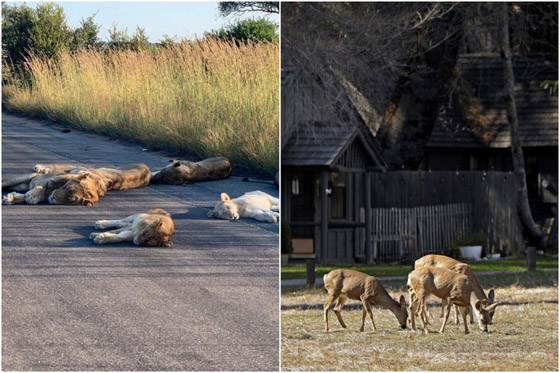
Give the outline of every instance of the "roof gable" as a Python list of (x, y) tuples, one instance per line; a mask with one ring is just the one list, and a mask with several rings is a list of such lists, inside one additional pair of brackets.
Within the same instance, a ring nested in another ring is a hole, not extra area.
[(297, 166), (324, 166), (329, 167), (340, 166), (350, 168), (363, 168), (377, 166), (385, 166), (378, 152), (369, 145), (358, 127), (348, 124), (342, 125), (327, 124), (316, 122), (299, 125), (301, 130), (292, 135), (282, 150), (282, 165)]

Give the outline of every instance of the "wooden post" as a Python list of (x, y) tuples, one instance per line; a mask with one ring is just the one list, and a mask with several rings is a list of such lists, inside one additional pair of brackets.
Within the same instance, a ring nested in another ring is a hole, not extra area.
[(365, 257), (367, 265), (373, 264), (372, 239), (372, 210), (371, 195), (372, 191), (371, 184), (371, 174), (367, 171), (364, 176), (364, 182), (365, 196), (364, 200), (365, 216)]
[(320, 259), (319, 263), (326, 264), (327, 258), (328, 242), (327, 244), (328, 236), (328, 198), (327, 194), (328, 182), (328, 173), (325, 169), (321, 173), (320, 192), (321, 214), (320, 234), (321, 238), (320, 246)]
[(313, 259), (307, 259), (306, 262), (306, 281), (307, 285), (314, 285), (315, 283), (315, 260)]
[(532, 246), (528, 246), (530, 247), (527, 247), (527, 270), (530, 271), (535, 271), (536, 269), (536, 247)]

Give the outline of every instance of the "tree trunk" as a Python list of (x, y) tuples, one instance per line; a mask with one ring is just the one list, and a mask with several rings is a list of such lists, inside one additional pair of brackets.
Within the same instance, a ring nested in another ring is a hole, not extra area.
[(528, 195), (525, 170), (524, 158), (519, 135), (519, 128), (514, 91), (514, 79), (509, 38), (509, 24), (508, 7), (507, 3), (500, 3), (499, 6), (499, 41), (504, 79), (504, 98), (506, 106), (508, 123), (510, 128), (512, 157), (517, 191), (517, 211), (526, 236), (530, 243), (542, 250), (545, 245), (543, 232), (533, 219), (528, 200)]
[(401, 76), (398, 80), (384, 114), (377, 137), (382, 149), (382, 155), (391, 169), (418, 169), (424, 155), (424, 148), (430, 136), (436, 121), (441, 104), (455, 75), (454, 72), (457, 61), (463, 33), (463, 26), (461, 21), (449, 13), (450, 20), (438, 20), (434, 27), (449, 30), (450, 36), (437, 47), (431, 45), (430, 35), (422, 36), (422, 30), (418, 30), (418, 49), (413, 57), (408, 62)]

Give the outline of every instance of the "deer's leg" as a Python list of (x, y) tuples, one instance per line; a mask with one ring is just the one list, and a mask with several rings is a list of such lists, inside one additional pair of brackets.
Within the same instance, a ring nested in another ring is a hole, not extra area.
[[(362, 303), (364, 308), (369, 315), (371, 320), (374, 332), (378, 331), (377, 330), (374, 321), (370, 303), (369, 298), (362, 295), (361, 298)], [(360, 331), (363, 331), (364, 323), (362, 323), (362, 327)]]
[(470, 317), (470, 323), (473, 324), (474, 324), (473, 314), (473, 310), (471, 305), (470, 304), (467, 308), (467, 312), (469, 313)]
[(418, 311), (420, 302), (419, 303), (419, 299), (414, 299), (410, 304), (408, 308), (411, 322), (411, 329), (414, 330), (415, 330), (415, 316)]
[(347, 298), (341, 295), (338, 299), (336, 304), (333, 310), (337, 317), (339, 322), (343, 328), (347, 328), (347, 327), (342, 318), (341, 313), (341, 309)]
[[(425, 296), (423, 295), (419, 295), (419, 304), (420, 310), (424, 310), (426, 306), (425, 303)], [(424, 332), (425, 334), (429, 334), (429, 330), (427, 326), (427, 323), (421, 318), (422, 320)]]
[(338, 296), (339, 295), (329, 294), (329, 298), (323, 307), (324, 311), (324, 318), (325, 332), (329, 331), (328, 322), (328, 312), (330, 308)]
[(460, 311), (459, 310), (459, 306), (455, 305), (454, 310), (455, 308), (455, 324), (458, 325), (459, 323), (459, 315)]
[(465, 334), (468, 334), (469, 332), (467, 322), (467, 313), (469, 308), (467, 307), (463, 307), (460, 309), (463, 320), (465, 330)]
[(453, 302), (448, 297), (447, 302), (443, 323), (439, 332), (443, 334), (445, 329), (446, 324), (448, 320), (451, 311), (452, 305), (453, 307)]

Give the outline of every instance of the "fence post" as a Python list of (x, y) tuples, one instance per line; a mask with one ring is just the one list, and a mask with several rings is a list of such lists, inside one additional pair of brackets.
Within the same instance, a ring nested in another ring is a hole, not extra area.
[(366, 171), (364, 178), (364, 184), (365, 194), (364, 198), (365, 210), (365, 233), (366, 237), (365, 244), (365, 256), (366, 264), (373, 264), (372, 236), (372, 210), (371, 195), (372, 191), (371, 182), (372, 174)]
[(536, 269), (536, 247), (532, 246), (528, 246), (530, 247), (527, 247), (527, 270), (530, 271), (535, 271)]
[(313, 259), (307, 259), (306, 262), (306, 281), (307, 285), (314, 285), (315, 283), (315, 260)]

